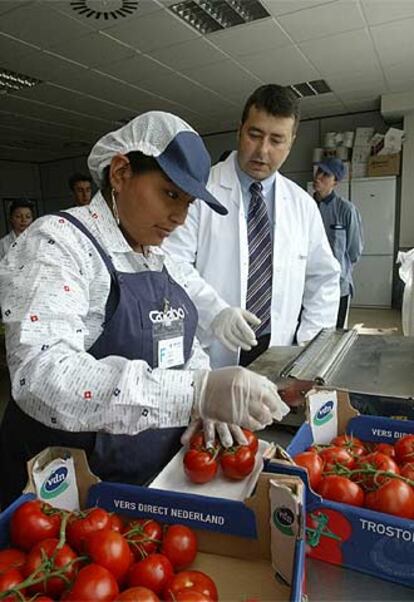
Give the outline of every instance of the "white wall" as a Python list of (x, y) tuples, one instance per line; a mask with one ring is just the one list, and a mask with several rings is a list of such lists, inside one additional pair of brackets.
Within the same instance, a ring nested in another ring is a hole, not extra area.
[(402, 168), (401, 187), (400, 247), (403, 248), (414, 248), (414, 111), (405, 115), (404, 122), (405, 140), (404, 147)]
[(5, 204), (4, 199), (13, 198), (29, 198), (34, 199), (38, 202), (39, 212), (43, 212), (42, 199), (39, 170), (38, 165), (34, 163), (16, 162), (0, 160), (0, 196), (1, 200), (0, 217), (0, 236), (6, 235), (7, 229), (7, 217), (4, 210)]

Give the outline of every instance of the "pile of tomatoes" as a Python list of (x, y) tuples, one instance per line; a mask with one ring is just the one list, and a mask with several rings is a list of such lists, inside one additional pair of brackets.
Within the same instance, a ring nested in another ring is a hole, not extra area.
[(212, 579), (201, 571), (188, 569), (197, 556), (197, 541), (195, 533), (184, 525), (162, 525), (151, 519), (134, 519), (127, 524), (118, 516), (99, 508), (93, 508), (80, 513), (69, 513), (55, 509), (43, 501), (34, 500), (23, 503), (13, 514), (10, 524), (10, 548), (0, 550), (0, 600), (7, 602), (52, 602), (60, 600), (68, 602), (156, 602), (163, 600), (170, 602), (217, 602), (218, 596), (217, 589)]
[(409, 519), (414, 519), (414, 435), (406, 435), (393, 444), (364, 442), (350, 435), (342, 435), (334, 438), (328, 446), (314, 446), (294, 457), (295, 463), (307, 469), (311, 488), (326, 499), (356, 506), (363, 506), (370, 509)]
[(210, 481), (217, 475), (219, 464), (225, 477), (232, 480), (241, 480), (247, 477), (252, 472), (255, 465), (255, 460), (258, 449), (258, 440), (254, 433), (246, 429), (242, 429), (247, 441), (247, 445), (239, 445), (228, 448), (222, 447), (218, 441), (215, 441), (213, 447), (209, 448), (205, 447), (203, 431), (197, 433), (190, 439), (189, 448), (184, 455), (183, 462), (184, 470), (187, 476), (193, 483), (202, 484)]

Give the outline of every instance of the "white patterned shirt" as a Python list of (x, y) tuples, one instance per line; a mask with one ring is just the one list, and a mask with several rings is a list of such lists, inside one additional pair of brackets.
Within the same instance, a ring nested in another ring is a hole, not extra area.
[[(148, 428), (184, 426), (188, 423), (193, 401), (194, 370), (209, 368), (209, 359), (196, 339), (193, 345), (192, 354), (184, 369), (152, 369), (144, 360), (130, 360), (116, 355), (97, 360), (87, 351), (102, 333), (107, 299), (110, 291), (110, 275), (95, 246), (76, 226), (60, 216), (50, 215), (38, 219), (27, 231), (14, 242), (8, 254), (0, 263), (0, 302), (6, 329), (7, 358), (11, 377), (13, 398), (27, 414), (50, 427), (71, 431), (105, 431), (113, 433), (135, 434)], [(186, 277), (167, 255), (157, 247), (148, 247), (145, 254), (134, 252), (122, 235), (102, 195), (98, 192), (88, 206), (67, 210), (82, 222), (109, 255), (116, 269), (123, 272), (136, 273), (148, 270), (161, 271), (164, 265), (172, 277), (185, 288)]]
[(9, 233), (0, 239), (0, 260), (4, 258), (13, 243), (16, 239), (17, 237), (13, 229)]

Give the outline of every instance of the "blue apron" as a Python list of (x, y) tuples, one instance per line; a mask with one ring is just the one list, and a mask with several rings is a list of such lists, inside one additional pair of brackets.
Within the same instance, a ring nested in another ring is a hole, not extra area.
[[(24, 413), (12, 399), (7, 407), (0, 431), (0, 499), (3, 508), (20, 494), (27, 481), (26, 461), (48, 446), (61, 446), (81, 448), (85, 450), (92, 471), (104, 480), (141, 484), (148, 482), (178, 451), (183, 428), (148, 429), (136, 435), (114, 435), (102, 432), (70, 432), (48, 427)], [(184, 363), (189, 359), (198, 320), (197, 310), (184, 289), (172, 279), (165, 268), (161, 272), (151, 271), (136, 273), (123, 273), (116, 270), (110, 258), (86, 227), (70, 213), (59, 213), (85, 234), (95, 246), (111, 276), (111, 287), (105, 310), (105, 321), (102, 333), (88, 351), (97, 360), (112, 354), (132, 360), (145, 360), (152, 370), (154, 366), (153, 324), (149, 316), (151, 310), (163, 311), (163, 302), (167, 299), (171, 307), (183, 309), (184, 319)]]

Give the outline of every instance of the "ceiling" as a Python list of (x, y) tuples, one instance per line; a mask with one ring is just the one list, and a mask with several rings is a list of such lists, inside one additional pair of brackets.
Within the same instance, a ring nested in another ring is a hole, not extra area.
[[(307, 118), (375, 109), (379, 107), (379, 97), (385, 93), (407, 91), (414, 88), (414, 44), (408, 42), (414, 34), (414, 0), (261, 0), (271, 17), (202, 36), (167, 9), (175, 0), (138, 0), (138, 8), (126, 17), (105, 20), (87, 17), (75, 11), (68, 0), (0, 0), (0, 66), (43, 81), (36, 87), (0, 94), (0, 159), (40, 162), (85, 154), (98, 137), (139, 113), (154, 109), (170, 111), (179, 114), (204, 135), (236, 128), (244, 100), (255, 88), (264, 83), (293, 84), (308, 80), (325, 79), (333, 92), (302, 100), (302, 116)], [(122, 0), (83, 0), (85, 4), (97, 8), (122, 4)]]

